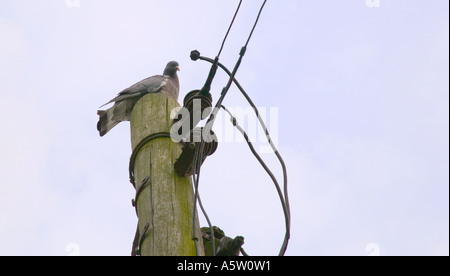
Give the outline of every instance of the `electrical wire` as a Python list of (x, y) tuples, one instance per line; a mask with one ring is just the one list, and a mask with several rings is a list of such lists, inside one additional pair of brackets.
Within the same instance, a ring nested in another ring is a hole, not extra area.
[[(252, 107), (268, 140), (268, 141), (272, 148), (274, 152), (282, 167), (284, 181), (283, 182), (284, 198), (286, 209), (288, 212), (288, 219), (286, 222), (286, 232), (284, 241), (279, 253), (279, 255), (284, 255), (287, 247), (290, 236), (290, 206), (288, 196), (287, 173), (287, 169), (285, 163), (283, 159), (271, 140), (270, 135), (264, 122), (259, 114), (258, 110), (256, 106), (249, 96), (245, 91), (236, 78), (233, 78), (233, 81), (240, 91), (245, 98)], [(216, 64), (227, 73), (231, 78), (231, 72), (222, 64), (219, 62)], [(199, 55), (198, 59), (206, 61), (213, 63), (213, 60)]]
[[(213, 229), (213, 227), (208, 215), (202, 203), (201, 198), (199, 193), (198, 195), (198, 199), (199, 205), (205, 218), (210, 229)], [(214, 234), (213, 232), (212, 236), (212, 238)], [(215, 250), (215, 248), (212, 249)]]
[(240, 8), (241, 4), (242, 4), (242, 0), (240, 0), (240, 1), (233, 17), (229, 27), (226, 33), (221, 46), (219, 51), (217, 55), (217, 57), (219, 57), (223, 49), (224, 45), (226, 41), (230, 31), (233, 25)]
[[(213, 228), (205, 209), (204, 208), (200, 198), (198, 189), (200, 176), (200, 171), (203, 159), (203, 151), (205, 142), (202, 136), (201, 142), (196, 145), (194, 152), (193, 166), (194, 172), (192, 176), (194, 185), (194, 196), (193, 219), (193, 233), (196, 249), (196, 253), (198, 257), (200, 251), (198, 245), (196, 223), (196, 217), (197, 211), (196, 207), (197, 205), (197, 200), (204, 215), (207, 220), (211, 233), (211, 238), (214, 242), (215, 239), (213, 231)], [(215, 244), (213, 241), (212, 246), (212, 255), (215, 256)]]
[[(213, 230), (213, 226), (205, 209), (201, 200), (200, 194), (199, 194), (197, 189), (196, 188), (198, 202), (201, 210), (207, 222), (208, 226), (212, 232), (210, 238), (213, 242), (212, 248), (213, 256), (215, 256), (215, 239)], [(196, 182), (194, 175), (192, 176), (193, 182), (194, 184)], [(197, 184), (198, 186), (198, 183)]]
[(209, 92), (211, 88), (211, 85), (216, 73), (217, 69), (217, 63), (219, 62), (219, 58), (224, 47), (226, 41), (228, 37), (230, 31), (233, 25), (241, 6), (242, 2), (242, 0), (240, 0), (240, 1), (237, 7), (234, 15), (227, 31), (225, 35), (218, 53), (210, 69), (210, 71), (203, 87), (200, 93), (205, 96), (210, 96)]
[[(193, 177), (195, 190), (194, 201), (193, 231), (194, 237), (194, 241), (196, 241), (196, 247), (197, 255), (199, 254), (198, 243), (196, 236), (196, 221), (195, 217), (197, 200), (199, 200), (200, 205), (201, 203), (199, 197), (198, 190), (198, 186), (200, 174), (200, 169), (203, 159), (202, 154), (204, 145), (204, 141), (202, 138), (198, 149), (196, 146), (196, 150), (194, 154), (194, 158), (193, 162), (194, 166), (194, 172)], [(201, 90), (203, 94), (208, 94), (217, 69), (217, 63), (219, 62), (219, 58), (221, 54), (231, 29), (238, 14), (243, 0), (240, 0), (228, 29), (225, 35), (218, 53), (213, 64), (211, 68), (206, 82), (204, 86)], [(215, 251), (214, 232), (211, 224), (208, 217), (208, 222), (210, 229), (212, 241), (212, 253), (215, 257)], [(206, 213), (201, 205), (201, 208), (204, 214)], [(197, 175), (197, 177), (194, 176)]]
[(262, 5), (259, 11), (257, 18), (251, 31), (246, 43), (244, 47), (246, 48), (247, 47), (252, 36), (257, 24), (258, 24), (259, 19), (263, 9), (267, 1), (268, 0), (265, 0)]
[[(245, 46), (242, 47), (237, 61), (228, 81), (228, 82), (221, 92), (221, 96), (213, 109), (204, 129), (206, 133), (210, 133), (215, 121), (216, 116), (229, 89), (235, 78), (235, 76), (239, 68), (246, 51), (251, 38), (256, 27), (263, 9), (267, 1), (265, 0), (260, 9), (252, 29), (247, 39)], [(193, 160), (194, 168), (194, 184), (195, 194), (194, 192), (193, 228), (194, 240), (196, 244), (197, 256), (199, 252), (198, 245), (198, 241), (196, 237), (196, 205), (199, 198), (198, 186), (200, 175), (200, 170), (203, 159), (202, 155), (205, 141), (201, 138), (201, 142), (196, 147), (194, 154), (194, 162)], [(242, 0), (240, 1), (228, 30), (223, 41), (218, 54), (215, 59), (212, 66), (206, 83), (202, 91), (204, 93), (208, 92), (216, 71), (219, 61), (219, 57), (223, 49), (226, 40), (236, 17), (241, 6)], [(212, 253), (215, 257), (215, 251), (214, 232), (210, 223), (210, 226), (213, 252)], [(289, 240), (289, 231), (287, 230), (285, 241), (281, 250), (280, 251), (280, 255), (284, 254), (287, 243), (286, 239)], [(289, 214), (289, 209), (286, 209), (286, 204), (284, 199), (282, 204), (285, 214)], [(283, 197), (278, 184), (277, 190), (282, 199)], [(289, 229), (290, 221), (288, 217), (287, 222), (287, 229)]]
[[(268, 0), (265, 0), (262, 5), (258, 13), (257, 17), (250, 33), (247, 39), (245, 46), (242, 47), (240, 52), (239, 57), (232, 72), (231, 72), (229, 80), (227, 84), (223, 89), (221, 93), (221, 96), (215, 106), (205, 126), (208, 132), (211, 130), (215, 120), (216, 116), (229, 89), (232, 83), (239, 68), (243, 58), (247, 50), (247, 47), (249, 43), (255, 29), (259, 21), (260, 16), (265, 5)], [(216, 58), (214, 62), (214, 66), (218, 64), (218, 58)]]
[[(285, 164), (277, 150), (278, 155), (277, 156), (279, 159), (283, 169), (284, 189), (284, 196), (276, 178), (272, 172), (265, 163), (260, 156), (256, 151), (247, 134), (242, 127), (238, 124), (237, 120), (233, 115), (224, 105), (220, 106), (229, 114), (232, 123), (244, 137), (251, 151), (256, 158), (268, 174), (272, 180), (275, 186), (281, 202), (285, 218), (286, 228), (286, 232), (284, 240), (281, 248), (279, 254), (280, 256), (284, 255), (287, 248), (288, 241), (290, 237), (290, 209), (289, 202), (287, 194), (287, 173)], [(270, 137), (264, 123), (263, 123), (267, 137), (268, 136), (270, 142)]]

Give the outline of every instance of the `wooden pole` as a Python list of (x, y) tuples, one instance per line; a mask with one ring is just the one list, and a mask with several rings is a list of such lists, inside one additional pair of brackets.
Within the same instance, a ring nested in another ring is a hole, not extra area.
[[(138, 151), (134, 166), (134, 173), (136, 189), (140, 191), (135, 201), (138, 217), (138, 232), (141, 236), (139, 249), (142, 256), (196, 256), (196, 250), (193, 238), (192, 222), (194, 197), (192, 184), (189, 177), (179, 177), (174, 170), (174, 164), (181, 153), (181, 146), (168, 138), (163, 137), (151, 140)], [(176, 101), (160, 93), (153, 93), (145, 96), (134, 106), (131, 117), (131, 141), (133, 150), (144, 139), (150, 135), (157, 133), (169, 133), (172, 121), (170, 117), (171, 110), (179, 105)], [(199, 254), (204, 256), (204, 248), (197, 216), (197, 234)]]

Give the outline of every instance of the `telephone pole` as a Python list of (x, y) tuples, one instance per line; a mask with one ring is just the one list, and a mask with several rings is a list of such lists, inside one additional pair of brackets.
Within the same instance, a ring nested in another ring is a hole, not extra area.
[(138, 228), (133, 246), (134, 253), (143, 256), (187, 256), (204, 255), (204, 249), (198, 219), (196, 223), (198, 229), (196, 230), (199, 246), (199, 252), (196, 251), (193, 235), (192, 222), (194, 198), (193, 187), (189, 177), (180, 177), (174, 170), (174, 164), (182, 152), (179, 144), (172, 141), (169, 135), (172, 122), (170, 115), (172, 109), (180, 106), (177, 102), (161, 93), (153, 93), (145, 96), (134, 106), (131, 117), (131, 141), (133, 152), (130, 162), (130, 171), (136, 190), (136, 197), (133, 201), (138, 217)]

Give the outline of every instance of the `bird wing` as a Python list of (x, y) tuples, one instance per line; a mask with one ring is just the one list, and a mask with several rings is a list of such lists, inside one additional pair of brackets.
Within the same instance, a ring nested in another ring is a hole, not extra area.
[(159, 91), (167, 84), (168, 78), (167, 76), (156, 75), (142, 80), (139, 82), (127, 88), (122, 91), (113, 99), (107, 103), (101, 106), (101, 107), (113, 102), (118, 102), (122, 101), (126, 99), (144, 95), (150, 93), (154, 93)]

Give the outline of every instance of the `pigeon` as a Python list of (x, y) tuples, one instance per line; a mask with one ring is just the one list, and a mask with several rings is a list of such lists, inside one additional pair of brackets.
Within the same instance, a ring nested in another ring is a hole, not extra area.
[(115, 126), (122, 121), (130, 121), (131, 113), (134, 106), (139, 100), (143, 96), (150, 93), (162, 93), (178, 101), (179, 91), (179, 82), (177, 74), (179, 70), (179, 64), (175, 61), (171, 61), (166, 66), (162, 75), (156, 75), (145, 79), (133, 85), (119, 93), (116, 97), (107, 103), (101, 106), (102, 107), (114, 102), (114, 105), (110, 108), (106, 110), (98, 110), (97, 114), (100, 116), (97, 126), (100, 136), (103, 136), (111, 130)]

